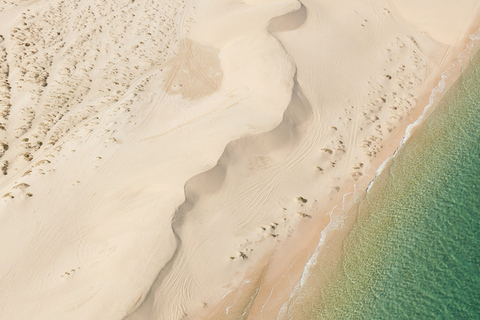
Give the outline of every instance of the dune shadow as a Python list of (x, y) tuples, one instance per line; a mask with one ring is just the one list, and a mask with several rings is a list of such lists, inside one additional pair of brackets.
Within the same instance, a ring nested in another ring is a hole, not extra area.
[(302, 26), (305, 22), (308, 16), (307, 12), (307, 8), (302, 4), (299, 10), (271, 19), (267, 28), (268, 31), (273, 33), (278, 32), (289, 31), (294, 30)]

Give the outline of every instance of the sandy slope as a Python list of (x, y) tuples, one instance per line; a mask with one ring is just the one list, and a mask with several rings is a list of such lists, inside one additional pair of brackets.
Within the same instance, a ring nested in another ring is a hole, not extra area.
[(182, 37), (178, 32), (188, 28), (186, 6), (182, 1), (129, 3), (83, 2), (79, 4), (58, 1), (27, 3), (22, 7), (6, 4), (1, 21), (12, 20), (11, 25), (4, 25), (3, 33), (5, 106), (2, 193), (2, 224), (1, 287), (2, 293), (1, 317), (7, 319), (111, 319), (124, 317), (142, 300), (157, 274), (174, 255), (180, 242), (170, 227), (177, 208), (184, 200), (184, 185), (190, 178), (215, 166), (228, 142), (244, 136), (268, 130), (277, 126), (290, 99), (294, 68), (278, 42), (264, 31), (222, 46), (222, 51)]
[(0, 319), (130, 319), (231, 318), (249, 305), (251, 319), (271, 318), (291, 291), (332, 207), (387, 154), (380, 151), (412, 120), (411, 114), (463, 46), (470, 29), (475, 26), (479, 5), (476, 1), (446, 1), (434, 6), (435, 1), (335, 1), (257, 0), (67, 1), (0, 1), (0, 53), (1, 153), (0, 204)]

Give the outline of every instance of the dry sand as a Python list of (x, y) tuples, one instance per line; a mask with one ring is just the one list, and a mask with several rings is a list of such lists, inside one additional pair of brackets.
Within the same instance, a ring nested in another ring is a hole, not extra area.
[(355, 186), (363, 191), (378, 165), (394, 150), (407, 125), (415, 120), (440, 76), (463, 49), (470, 33), (478, 27), (479, 1), (414, 1), (214, 0), (113, 1), (109, 0), (0, 1), (0, 164), (3, 174), (0, 179), (0, 319), (228, 319), (243, 315), (250, 319), (274, 319), (290, 294), (329, 219), (329, 213)]

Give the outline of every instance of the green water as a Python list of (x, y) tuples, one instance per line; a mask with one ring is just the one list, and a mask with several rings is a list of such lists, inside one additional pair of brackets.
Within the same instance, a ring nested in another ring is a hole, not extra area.
[[(313, 274), (290, 308), (289, 318), (294, 319), (480, 319), (480, 55), (476, 54), (462, 76), (447, 93), (424, 124), (416, 131), (373, 185), (368, 194), (349, 214), (355, 216), (351, 229), (345, 236), (339, 257), (327, 253), (319, 257), (320, 262), (311, 270)], [(330, 252), (334, 252), (335, 247), (332, 243)], [(328, 259), (338, 261), (327, 263)]]

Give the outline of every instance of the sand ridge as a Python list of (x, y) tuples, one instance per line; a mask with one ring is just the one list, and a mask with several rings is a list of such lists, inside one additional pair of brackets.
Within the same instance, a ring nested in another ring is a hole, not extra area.
[[(5, 30), (5, 50), (9, 55), (5, 89), (9, 90), (11, 104), (5, 117), (2, 192), (2, 243), (13, 244), (2, 256), (1, 290), (6, 293), (0, 310), (2, 317), (21, 319), (49, 319), (122, 318), (136, 309), (144, 300), (154, 279), (175, 255), (179, 242), (171, 227), (176, 208), (184, 201), (184, 184), (192, 177), (215, 166), (227, 143), (243, 136), (271, 129), (278, 124), (290, 97), (293, 68), (281, 47), (265, 33), (225, 45), (222, 51), (179, 38), (175, 24), (180, 19), (187, 23), (188, 15), (182, 13), (183, 2), (162, 3), (162, 8), (172, 7), (171, 12), (154, 8), (156, 2), (130, 2), (124, 6), (111, 4), (110, 9), (103, 3), (69, 3), (58, 1), (46, 5), (32, 4), (19, 10), (12, 30)], [(256, 42), (268, 56), (268, 64), (259, 51), (236, 55), (239, 49)], [(50, 31), (52, 43), (45, 43), (35, 38), (40, 29)], [(177, 314), (184, 302), (164, 311), (167, 316)], [(182, 74), (185, 70), (198, 74), (198, 81)], [(179, 84), (181, 94), (167, 92)], [(160, 22), (146, 24), (148, 20)]]

